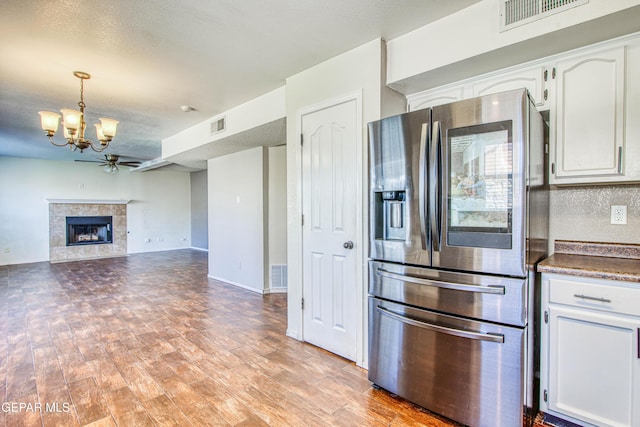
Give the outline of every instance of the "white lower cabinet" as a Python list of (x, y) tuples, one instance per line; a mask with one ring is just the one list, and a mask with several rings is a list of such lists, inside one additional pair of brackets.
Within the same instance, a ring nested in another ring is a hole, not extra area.
[(640, 426), (640, 284), (580, 278), (569, 276), (543, 274), (541, 349), (541, 410), (552, 415), (586, 426)]

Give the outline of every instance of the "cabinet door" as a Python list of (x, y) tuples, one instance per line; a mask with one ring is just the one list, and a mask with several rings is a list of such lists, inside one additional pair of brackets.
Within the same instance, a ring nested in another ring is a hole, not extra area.
[(624, 46), (589, 55), (571, 58), (557, 62), (556, 85), (555, 131), (552, 130), (552, 142), (555, 135), (555, 160), (552, 158), (551, 181), (556, 184), (569, 183), (618, 181), (624, 175), (624, 107), (625, 79)]
[(451, 88), (429, 90), (412, 95), (407, 97), (409, 107), (409, 111), (415, 111), (421, 109), (434, 107), (434, 106), (446, 104), (464, 99), (464, 86), (458, 86)]
[(546, 107), (547, 95), (547, 91), (545, 87), (545, 69), (541, 66), (535, 67), (502, 74), (481, 80), (474, 83), (472, 89), (474, 97), (523, 88), (527, 89), (538, 109), (543, 109)]
[(578, 309), (550, 304), (549, 309), (549, 347), (548, 410), (585, 422), (599, 425), (622, 426), (640, 426), (640, 359), (638, 337), (640, 333), (640, 321), (625, 317), (612, 315), (589, 310)]

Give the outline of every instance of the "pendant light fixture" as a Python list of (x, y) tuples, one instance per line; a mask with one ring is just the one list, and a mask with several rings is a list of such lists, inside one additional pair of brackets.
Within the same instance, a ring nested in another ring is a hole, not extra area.
[(54, 142), (53, 138), (58, 127), (59, 120), (61, 115), (53, 112), (45, 111), (40, 111), (41, 121), (42, 128), (52, 144), (59, 147), (69, 146), (72, 151), (79, 149), (81, 152), (88, 147), (97, 152), (101, 152), (108, 147), (116, 132), (118, 121), (113, 119), (105, 118), (99, 118), (101, 123), (95, 124), (97, 137), (99, 144), (97, 144), (93, 141), (85, 138), (86, 123), (84, 119), (85, 108), (84, 97), (84, 80), (88, 80), (91, 76), (88, 73), (80, 71), (74, 71), (74, 76), (80, 79), (80, 100), (78, 103), (79, 110), (68, 109), (66, 108), (61, 109), (64, 135), (66, 142), (61, 144)]

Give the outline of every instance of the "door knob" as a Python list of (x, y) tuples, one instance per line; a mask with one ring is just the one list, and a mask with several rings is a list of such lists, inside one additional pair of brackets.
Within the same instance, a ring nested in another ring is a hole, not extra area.
[(355, 244), (351, 241), (348, 241), (344, 243), (343, 246), (345, 249), (353, 249), (354, 245)]

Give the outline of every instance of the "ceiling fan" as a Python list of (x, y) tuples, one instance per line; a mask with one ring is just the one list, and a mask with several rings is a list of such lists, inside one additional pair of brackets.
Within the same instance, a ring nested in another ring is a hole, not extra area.
[(100, 166), (103, 166), (105, 171), (111, 173), (118, 173), (119, 169), (118, 166), (134, 167), (138, 166), (142, 163), (139, 161), (120, 161), (121, 156), (114, 154), (104, 154), (104, 160), (74, 160), (78, 162), (83, 162), (100, 163)]

